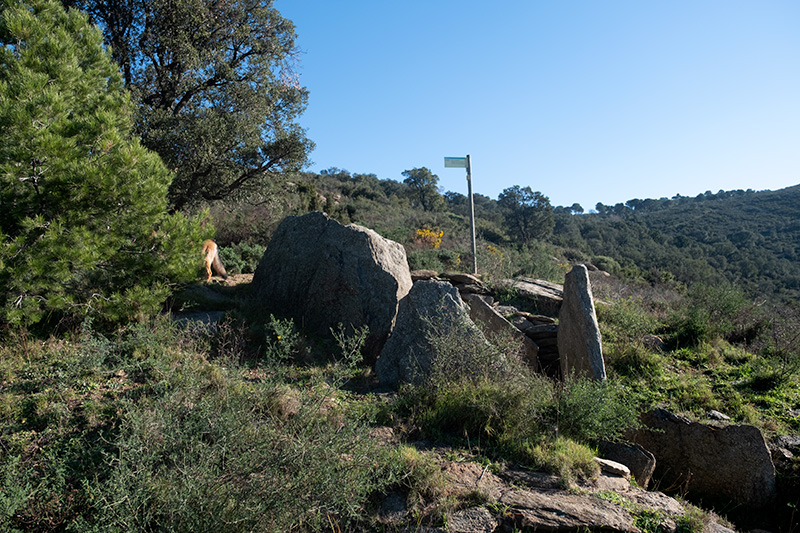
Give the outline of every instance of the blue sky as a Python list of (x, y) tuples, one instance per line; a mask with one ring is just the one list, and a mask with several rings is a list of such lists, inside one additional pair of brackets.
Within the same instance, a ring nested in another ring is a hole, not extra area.
[(311, 155), (313, 172), (334, 167), (401, 181), (403, 170), (425, 166), (438, 176), (443, 189), (467, 193), (464, 170), (444, 167), (443, 157), (471, 155), (475, 191), (494, 198), (511, 185), (528, 186), (545, 194), (555, 206), (579, 202), (587, 211), (597, 203), (612, 204), (634, 198), (656, 198), (732, 189), (778, 189), (800, 183), (800, 2), (760, 0), (548, 0), (453, 1), (449, 0), (277, 0), (275, 6), (295, 24), (300, 48), (299, 81), (310, 90), (309, 105), (300, 122), (317, 146)]

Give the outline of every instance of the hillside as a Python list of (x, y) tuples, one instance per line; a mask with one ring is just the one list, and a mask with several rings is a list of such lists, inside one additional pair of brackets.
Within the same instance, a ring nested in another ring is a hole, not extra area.
[(677, 197), (671, 200), (634, 200), (608, 208), (601, 206), (603, 212), (563, 219), (554, 236), (554, 242), (574, 247), (594, 255), (612, 256), (624, 266), (636, 268), (641, 271), (667, 271), (684, 283), (729, 281), (753, 292), (794, 296), (800, 288), (800, 195), (800, 185), (776, 191), (732, 191), (701, 195), (693, 198)]
[[(789, 299), (797, 296), (800, 286), (800, 185), (776, 191), (723, 191), (690, 197), (632, 200), (612, 206), (597, 205), (593, 212), (584, 214), (582, 206), (559, 207), (529, 196), (493, 199), (476, 193), (475, 208), (479, 268), (484, 274), (503, 276), (511, 274), (530, 275), (557, 280), (565, 270), (557, 266), (573, 262), (591, 262), (615, 275), (652, 282), (679, 282), (684, 285), (726, 282), (740, 287), (752, 296), (775, 295)], [(353, 174), (337, 168), (319, 173), (297, 173), (278, 201), (273, 195), (268, 209), (262, 204), (219, 205), (211, 211), (219, 229), (218, 240), (224, 245), (246, 240), (264, 245), (278, 221), (288, 214), (301, 214), (317, 208), (343, 223), (354, 222), (365, 225), (406, 246), (412, 268), (457, 269), (470, 260), (468, 202), (463, 193), (445, 192), (433, 209), (424, 209), (418, 198), (419, 191), (407, 183), (377, 178), (374, 174)], [(420, 237), (416, 230), (443, 232), (435, 247)], [(533, 237), (525, 238), (519, 227), (530, 233), (533, 228), (543, 228)], [(560, 260), (554, 263), (548, 259), (554, 256)]]

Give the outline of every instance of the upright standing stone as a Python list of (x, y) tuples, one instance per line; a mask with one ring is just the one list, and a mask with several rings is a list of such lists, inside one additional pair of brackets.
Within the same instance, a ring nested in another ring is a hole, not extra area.
[(412, 283), (404, 249), (401, 245), (382, 237), (372, 230), (352, 224), (345, 227), (319, 211), (300, 216), (289, 216), (281, 223), (273, 236), (253, 278), (254, 295), (270, 311), (291, 316), (306, 330), (326, 335), (340, 323), (347, 329), (369, 326), (369, 336), (365, 347), (366, 355), (374, 361), (393, 327), (399, 302), (410, 290)]
[(577, 265), (566, 275), (563, 293), (563, 301), (559, 315), (558, 336), (558, 345), (561, 373), (565, 379), (571, 376), (591, 378), (597, 380), (606, 380), (606, 373), (602, 353), (601, 336), (597, 319), (587, 270), (584, 265)]

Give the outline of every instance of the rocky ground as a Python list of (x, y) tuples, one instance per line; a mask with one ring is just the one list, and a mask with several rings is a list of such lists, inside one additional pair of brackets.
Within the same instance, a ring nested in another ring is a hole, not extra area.
[[(698, 531), (727, 532), (733, 530), (716, 516), (683, 503), (662, 493), (644, 490), (631, 481), (630, 472), (623, 465), (598, 459), (601, 473), (595, 478), (586, 480), (566, 480), (554, 475), (532, 471), (517, 465), (492, 462), (482, 457), (427, 441), (418, 441), (409, 444), (436, 464), (442, 473), (443, 486), (435, 501), (414, 503), (412, 511), (408, 494), (400, 492), (381, 495), (378, 515), (368, 522), (378, 522), (388, 531), (476, 533), (523, 531), (614, 531), (625, 532)], [(198, 286), (191, 289), (191, 300), (207, 302), (202, 311), (196, 308), (175, 314), (176, 319), (214, 323), (234, 304), (238, 286), (246, 286), (252, 279), (252, 275), (231, 275), (226, 281), (215, 277), (211, 285)], [(400, 445), (402, 440), (391, 427), (375, 428), (375, 438), (390, 446)], [(448, 501), (446, 514), (442, 517), (442, 501)]]
[(553, 475), (533, 471), (514, 465), (493, 463), (429, 442), (416, 442), (412, 446), (435, 459), (444, 475), (447, 496), (460, 503), (445, 518), (446, 527), (430, 527), (425, 525), (425, 517), (411, 527), (402, 527), (410, 522), (405, 495), (399, 493), (386, 495), (381, 506), (379, 521), (389, 527), (396, 526), (399, 531), (466, 533), (486, 533), (518, 531), (574, 532), (583, 531), (646, 532), (702, 531), (723, 533), (734, 531), (721, 524), (719, 518), (710, 513), (701, 512), (659, 492), (650, 492), (635, 486), (624, 466), (601, 460), (601, 472), (595, 479), (568, 481)]

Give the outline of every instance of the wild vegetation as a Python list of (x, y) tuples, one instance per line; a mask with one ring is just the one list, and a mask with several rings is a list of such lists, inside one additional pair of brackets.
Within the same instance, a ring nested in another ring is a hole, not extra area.
[[(342, 222), (363, 224), (404, 245), (411, 268), (467, 271), (471, 265), (467, 197), (438, 189), (438, 177), (425, 167), (406, 170), (403, 182), (333, 168), (317, 174), (299, 171), (311, 145), (295, 122), (307, 96), (291, 75), (293, 29), (268, 2), (231, 3), (224, 17), (203, 16), (211, 2), (64, 2), (86, 10), (101, 29), (92, 27), (87, 16), (47, 0), (2, 1), (0, 15), (0, 259), (0, 527), (6, 531), (281, 531), (389, 529), (375, 521), (382, 497), (393, 490), (405, 493), (414, 525), (440, 525), (447, 512), (486, 497), (475, 493), (468, 502), (448, 494), (436, 459), (407, 444), (421, 438), (447, 445), (453, 454), (490, 466), (510, 462), (560, 475), (566, 485), (597, 474), (594, 445), (598, 438), (615, 439), (637, 425), (638, 412), (658, 404), (700, 420), (719, 410), (735, 422), (756, 424), (769, 436), (800, 433), (798, 214), (798, 187), (772, 192), (736, 191), (660, 200), (635, 200), (585, 213), (582, 206), (554, 207), (543, 193), (519, 186), (508, 188), (496, 199), (475, 195), (479, 271), (487, 283), (516, 275), (560, 282), (573, 263), (590, 262), (612, 275), (592, 277), (610, 379), (604, 384), (577, 380), (555, 383), (514, 360), (501, 369), (492, 362), (511, 353), (502, 338), (492, 347), (475, 347), (431, 324), (427, 333), (439, 356), (430, 380), (388, 395), (375, 392), (372, 372), (359, 356), (366, 331), (334, 332), (335, 343), (305, 334), (293, 321), (266, 315), (248, 299), (248, 285), (209, 288), (236, 301), (215, 328), (174, 323), (167, 312), (205, 305), (181, 292), (199, 272), (198, 242), (215, 233), (230, 274), (253, 272), (277, 224), (286, 216), (320, 209)], [(797, 461), (780, 471), (788, 512), (800, 505)], [(693, 509), (679, 525), (684, 532), (703, 529), (702, 512)], [(657, 532), (661, 518), (637, 509), (640, 529)], [(771, 527), (790, 532), (791, 518), (776, 512)], [(391, 426), (396, 438), (381, 441), (378, 429)], [(162, 53), (175, 55), (172, 64), (158, 63)], [(116, 67), (101, 41), (112, 45)]]

